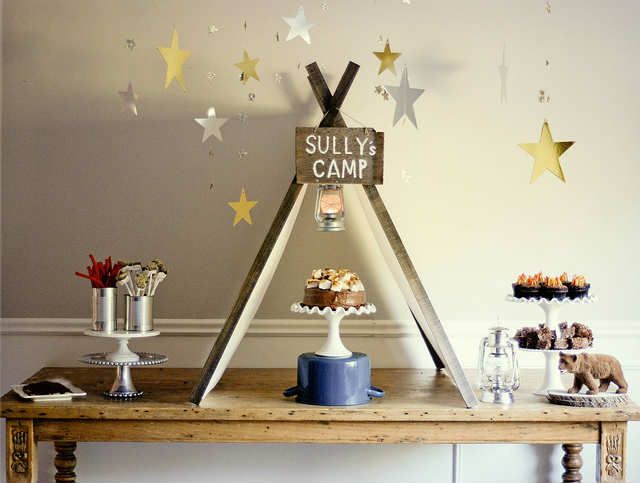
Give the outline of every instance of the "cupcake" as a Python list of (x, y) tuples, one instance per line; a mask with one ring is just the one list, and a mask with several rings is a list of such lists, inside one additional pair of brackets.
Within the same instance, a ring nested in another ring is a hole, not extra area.
[(587, 297), (589, 292), (590, 284), (586, 282), (586, 278), (582, 275), (576, 275), (568, 286), (568, 292), (569, 298), (573, 299)]
[(540, 295), (544, 298), (549, 300), (554, 299), (562, 300), (567, 296), (569, 289), (561, 282), (560, 277), (546, 277), (545, 281), (541, 284), (540, 289)]
[(518, 278), (516, 282), (512, 284), (514, 297), (519, 298), (539, 298), (539, 284), (534, 277), (530, 277), (523, 273), (517, 277)]
[(567, 272), (563, 272), (560, 276), (560, 280), (563, 284), (564, 285), (568, 287), (571, 285), (571, 281)]

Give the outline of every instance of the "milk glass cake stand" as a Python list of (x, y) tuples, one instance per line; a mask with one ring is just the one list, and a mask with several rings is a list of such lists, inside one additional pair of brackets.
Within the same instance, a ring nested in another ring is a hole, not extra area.
[(318, 356), (342, 358), (343, 357), (352, 357), (352, 352), (344, 346), (341, 339), (340, 332), (340, 324), (343, 318), (348, 315), (368, 315), (376, 312), (376, 307), (372, 304), (367, 304), (357, 308), (353, 307), (345, 308), (341, 307), (334, 309), (328, 307), (320, 308), (316, 306), (312, 307), (307, 306), (300, 303), (295, 303), (289, 308), (294, 313), (322, 315), (328, 321), (328, 330), (327, 337), (320, 349), (314, 352)]
[(136, 332), (130, 331), (116, 331), (109, 333), (99, 331), (85, 330), (84, 334), (90, 336), (115, 339), (118, 341), (118, 349), (114, 352), (93, 353), (82, 356), (80, 361), (87, 364), (116, 368), (116, 376), (110, 390), (103, 393), (106, 397), (120, 399), (132, 399), (143, 395), (143, 391), (138, 391), (133, 384), (130, 368), (162, 364), (168, 360), (166, 355), (144, 352), (132, 352), (128, 346), (130, 339), (151, 337), (159, 335), (159, 331)]
[[(559, 364), (559, 356), (560, 352), (576, 354), (589, 349), (532, 349), (520, 348), (523, 352), (542, 353), (545, 357), (545, 369), (542, 384), (533, 394), (547, 397), (549, 390), (556, 390), (564, 388), (560, 377)], [(518, 298), (511, 295), (507, 295), (506, 300), (510, 302), (538, 305), (543, 311), (545, 315), (545, 328), (559, 323), (558, 314), (561, 308), (568, 305), (583, 304), (589, 304), (597, 301), (597, 297), (590, 295), (586, 297), (572, 299), (566, 298), (561, 300), (554, 298), (550, 300), (542, 298)]]

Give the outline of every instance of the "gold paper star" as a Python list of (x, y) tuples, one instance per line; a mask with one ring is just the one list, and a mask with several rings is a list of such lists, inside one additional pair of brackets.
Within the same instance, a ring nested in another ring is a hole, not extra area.
[(186, 87), (183, 75), (183, 65), (190, 56), (192, 52), (185, 50), (179, 50), (177, 30), (174, 28), (170, 47), (157, 47), (167, 65), (164, 88), (167, 88), (175, 77), (183, 90), (186, 91)]
[(391, 52), (389, 42), (387, 39), (384, 50), (380, 52), (372, 52), (380, 61), (380, 65), (378, 75), (386, 70), (390, 70), (396, 76), (395, 64), (394, 63), (397, 58), (402, 54), (398, 52)]
[(245, 190), (243, 187), (242, 189), (239, 201), (235, 202), (228, 202), (228, 205), (235, 211), (235, 215), (233, 223), (233, 226), (235, 226), (242, 220), (246, 221), (251, 226), (252, 222), (250, 211), (258, 202), (256, 201), (247, 201)]
[(539, 143), (518, 144), (519, 146), (529, 153), (534, 159), (534, 164), (530, 182), (533, 183), (545, 170), (549, 171), (565, 183), (565, 179), (559, 158), (562, 154), (574, 144), (574, 141), (570, 141), (554, 142), (546, 119), (543, 124)]
[(260, 80), (256, 71), (256, 66), (260, 59), (259, 58), (251, 59), (245, 49), (243, 52), (243, 60), (233, 65), (239, 68), (242, 72), (242, 82), (245, 83), (249, 80), (249, 77), (253, 77), (257, 80)]

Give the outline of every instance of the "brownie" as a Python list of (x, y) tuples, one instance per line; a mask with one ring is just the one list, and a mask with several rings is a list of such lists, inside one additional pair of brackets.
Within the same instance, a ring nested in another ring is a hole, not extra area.
[(536, 332), (536, 328), (532, 327), (524, 327), (519, 329), (514, 336), (514, 338), (518, 343), (519, 348), (528, 348), (528, 339), (531, 333), (537, 338)]
[(571, 326), (566, 322), (561, 322), (559, 325), (560, 335), (559, 333), (559, 338), (562, 339), (566, 339), (574, 337), (575, 333), (575, 325), (571, 325)]
[(71, 391), (64, 385), (60, 383), (45, 380), (25, 385), (22, 389), (24, 393), (31, 396), (38, 395), (61, 394), (70, 393)]
[(588, 338), (584, 337), (574, 337), (570, 339), (571, 343), (571, 348), (574, 349), (583, 349), (587, 348), (591, 346), (591, 342)]
[(537, 332), (538, 340), (535, 349), (551, 349), (556, 338), (556, 331), (542, 325), (540, 325)]
[(584, 338), (588, 338), (586, 339), (592, 340), (593, 338), (592, 330), (584, 324), (575, 322), (573, 325), (574, 330), (575, 334), (575, 337)]

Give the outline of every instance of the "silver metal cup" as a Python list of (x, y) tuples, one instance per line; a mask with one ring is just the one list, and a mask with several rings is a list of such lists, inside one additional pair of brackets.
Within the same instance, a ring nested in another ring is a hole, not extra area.
[(146, 332), (153, 330), (153, 314), (152, 310), (153, 304), (153, 296), (135, 296), (125, 295), (125, 306), (124, 329), (128, 331)]
[(92, 288), (92, 330), (110, 333), (117, 329), (117, 314), (116, 310), (117, 298), (117, 290), (114, 286), (110, 288)]

